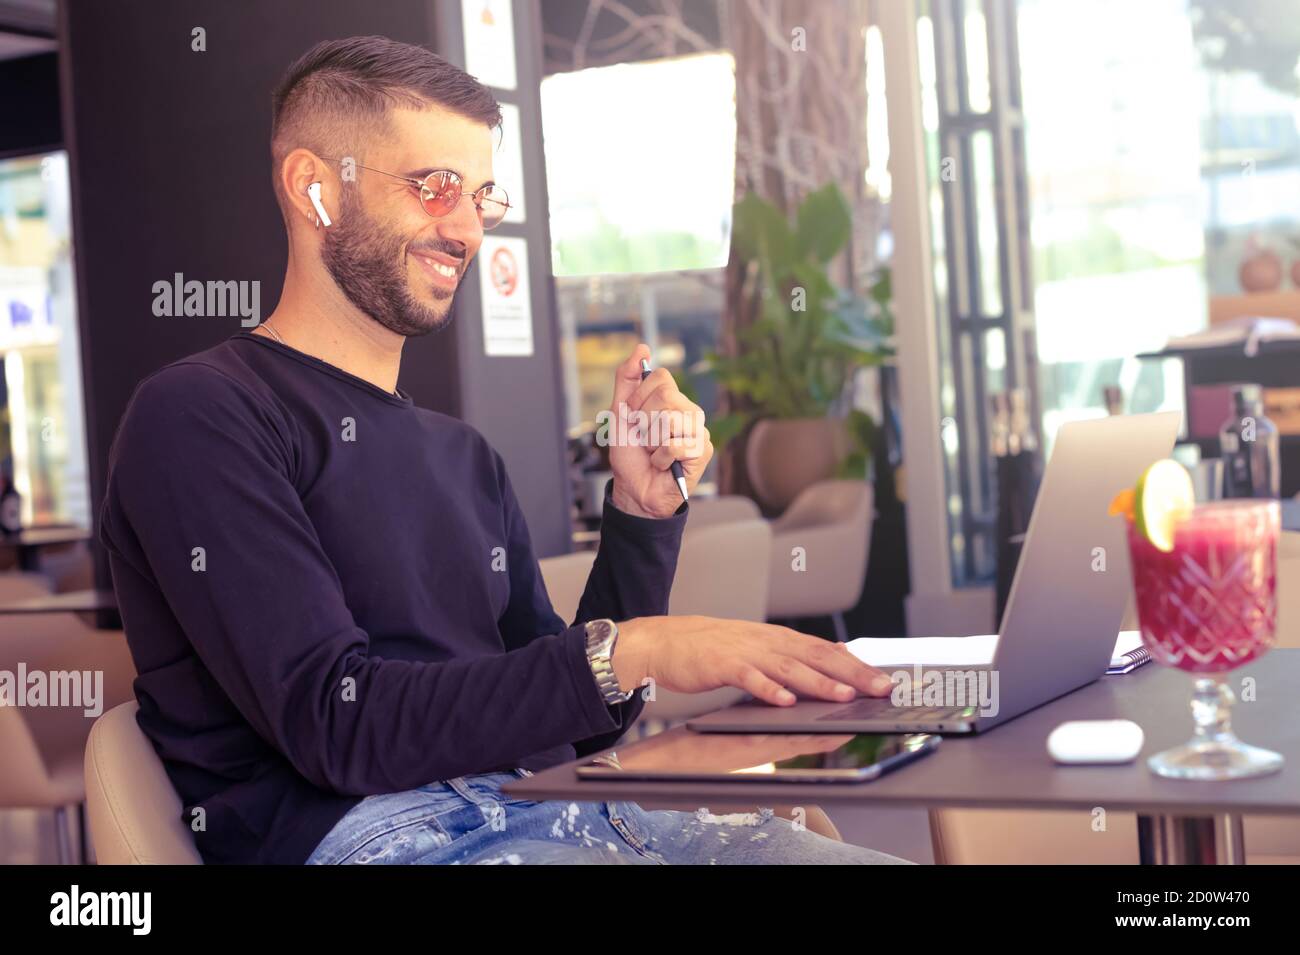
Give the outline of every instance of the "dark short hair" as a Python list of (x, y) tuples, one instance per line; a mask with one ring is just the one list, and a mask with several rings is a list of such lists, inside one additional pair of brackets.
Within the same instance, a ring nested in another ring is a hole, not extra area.
[(378, 36), (362, 36), (319, 42), (291, 65), (274, 92), (272, 107), (272, 152), (277, 193), (279, 197), (279, 169), (288, 152), (303, 146), (325, 156), (362, 155), (366, 139), (382, 131), (387, 113), (392, 108), (426, 108), (432, 104), (495, 129), (501, 124), (501, 108), (493, 94), (473, 76), (426, 48)]

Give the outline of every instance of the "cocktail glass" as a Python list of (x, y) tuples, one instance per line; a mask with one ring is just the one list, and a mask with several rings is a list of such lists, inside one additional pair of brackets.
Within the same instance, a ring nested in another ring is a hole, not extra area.
[(1200, 503), (1177, 522), (1172, 552), (1161, 551), (1129, 522), (1128, 531), (1138, 615), (1143, 642), (1157, 662), (1197, 674), (1191, 704), (1196, 733), (1190, 742), (1150, 757), (1148, 767), (1158, 775), (1179, 779), (1220, 780), (1257, 776), (1280, 770), (1284, 760), (1280, 754), (1240, 742), (1231, 729), (1230, 716), (1235, 697), (1224, 675), (1263, 654), (1274, 644), (1277, 612), (1276, 574), (1280, 513), (1278, 501), (1242, 499)]

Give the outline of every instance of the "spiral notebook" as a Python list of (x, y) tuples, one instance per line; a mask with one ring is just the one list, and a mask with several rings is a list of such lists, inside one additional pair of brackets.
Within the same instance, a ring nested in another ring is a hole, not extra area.
[(1121, 631), (1109, 666), (1106, 672), (1110, 675), (1127, 673), (1151, 661), (1152, 657), (1148, 649), (1143, 645), (1139, 630)]

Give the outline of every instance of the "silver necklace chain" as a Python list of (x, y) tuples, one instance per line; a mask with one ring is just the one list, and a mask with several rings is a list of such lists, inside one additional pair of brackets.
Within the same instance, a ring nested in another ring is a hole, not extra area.
[[(276, 329), (272, 326), (268, 320), (261, 323), (259, 327), (263, 329), (277, 342), (285, 347), (290, 348)], [(398, 390), (395, 390), (390, 393), (396, 397), (401, 398), (402, 396)]]

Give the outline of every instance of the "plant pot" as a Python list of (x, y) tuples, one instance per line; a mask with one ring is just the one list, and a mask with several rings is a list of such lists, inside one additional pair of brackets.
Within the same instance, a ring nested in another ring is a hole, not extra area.
[(753, 426), (746, 442), (746, 471), (755, 495), (767, 511), (778, 513), (784, 511), (800, 492), (816, 482), (834, 478), (840, 464), (850, 452), (850, 439), (842, 419), (826, 418), (762, 419)]

